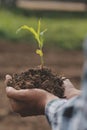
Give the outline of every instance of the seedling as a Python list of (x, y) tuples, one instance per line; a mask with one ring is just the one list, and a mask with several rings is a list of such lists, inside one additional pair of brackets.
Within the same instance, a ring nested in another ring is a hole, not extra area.
[(44, 38), (43, 37), (44, 33), (48, 30), (46, 29), (42, 31), (41, 30), (41, 22), (39, 19), (38, 24), (37, 32), (33, 27), (30, 27), (26, 25), (21, 26), (17, 31), (18, 32), (22, 30), (27, 30), (32, 33), (34, 37), (38, 44), (38, 49), (36, 49), (36, 55), (37, 53), (40, 57), (41, 61), (41, 68), (43, 68), (44, 63), (43, 56), (43, 52)]
[(41, 66), (39, 67), (30, 68), (26, 71), (23, 71), (23, 72), (19, 74), (15, 74), (12, 76), (12, 80), (8, 82), (7, 86), (11, 86), (16, 89), (18, 90), (23, 89), (30, 89), (34, 88), (41, 89), (45, 90), (61, 98), (64, 98), (64, 92), (63, 81), (61, 77), (52, 73), (51, 69), (49, 69), (49, 68), (45, 66), (44, 68), (43, 64), (44, 66), (43, 55), (43, 43), (44, 39), (43, 41), (43, 36), (47, 29), (45, 29), (45, 30), (41, 32), (41, 23), (39, 19), (38, 23), (38, 27), (36, 32), (32, 27), (29, 27), (25, 25), (20, 27), (17, 31), (18, 32), (23, 29), (27, 30), (32, 33), (34, 37), (38, 44), (38, 48), (40, 49), (36, 49), (36, 54), (38, 54), (40, 56), (41, 60)]

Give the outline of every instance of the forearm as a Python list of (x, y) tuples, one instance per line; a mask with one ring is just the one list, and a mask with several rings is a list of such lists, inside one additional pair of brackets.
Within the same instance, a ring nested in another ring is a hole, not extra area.
[(68, 126), (66, 125), (68, 121), (71, 121), (69, 120), (73, 117), (69, 115), (73, 115), (73, 110), (75, 101), (78, 99), (78, 96), (75, 97), (70, 99), (71, 100), (61, 99), (56, 99), (48, 103), (45, 108), (45, 114), (50, 125), (51, 125), (52, 129), (53, 130), (57, 130), (61, 128), (59, 127), (63, 127), (63, 130), (65, 126), (65, 129), (68, 129), (66, 127)]
[[(48, 120), (48, 121), (50, 124), (51, 126), (55, 121), (55, 117), (56, 112), (62, 111), (60, 110), (64, 107), (62, 106), (68, 101), (65, 99), (53, 99), (55, 100), (51, 100), (45, 107), (45, 114)], [(59, 116), (56, 117), (57, 119)]]

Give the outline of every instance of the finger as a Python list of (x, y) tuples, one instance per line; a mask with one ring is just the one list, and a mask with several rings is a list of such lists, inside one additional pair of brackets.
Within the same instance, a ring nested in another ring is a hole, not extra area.
[(69, 79), (67, 79), (63, 81), (64, 88), (65, 87), (74, 88), (74, 86)]
[(63, 83), (66, 84), (71, 84), (70, 80), (68, 78), (64, 77), (62, 77)]
[(27, 88), (26, 90), (17, 90), (12, 87), (8, 87), (7, 86), (6, 91), (8, 97), (16, 100), (21, 100), (19, 101), (25, 100), (26, 93), (28, 92)]
[(6, 75), (6, 80), (11, 80), (13, 78), (9, 75)]
[(10, 75), (6, 75), (5, 77), (6, 81), (5, 79), (5, 85), (7, 86), (10, 80), (11, 82), (12, 78)]
[(61, 78), (63, 81), (67, 79), (66, 77), (63, 77)]

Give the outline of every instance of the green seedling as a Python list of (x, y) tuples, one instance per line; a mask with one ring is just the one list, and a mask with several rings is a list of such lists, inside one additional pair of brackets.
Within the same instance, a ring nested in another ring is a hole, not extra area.
[(44, 38), (43, 37), (44, 33), (48, 30), (46, 29), (43, 31), (41, 31), (41, 22), (39, 19), (38, 24), (37, 32), (34, 28), (33, 28), (26, 25), (21, 26), (17, 31), (17, 33), (22, 30), (27, 30), (32, 33), (34, 37), (38, 44), (38, 49), (36, 49), (36, 55), (37, 53), (40, 57), (41, 61), (41, 68), (43, 68), (44, 63), (43, 56), (43, 52)]

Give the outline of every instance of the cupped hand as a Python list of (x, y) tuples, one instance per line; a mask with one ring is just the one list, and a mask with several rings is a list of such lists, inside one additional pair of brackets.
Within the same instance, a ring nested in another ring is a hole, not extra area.
[[(27, 116), (39, 115), (43, 115), (45, 112), (45, 108), (46, 104), (52, 100), (57, 99), (59, 98), (55, 96), (44, 90), (40, 89), (27, 89), (17, 90), (11, 87), (6, 86), (8, 87), (6, 87), (6, 92), (8, 97), (10, 100), (11, 105), (14, 112), (18, 113), (22, 116), (24, 117)], [(11, 80), (11, 76), (9, 74), (8, 76), (7, 74), (5, 83), (8, 84), (8, 81)]]
[[(26, 116), (41, 115), (45, 114), (45, 107), (47, 103), (55, 99), (57, 99), (59, 98), (50, 93), (44, 90), (40, 89), (25, 89), (17, 90), (11, 87), (8, 86), (6, 87), (6, 91), (7, 95), (10, 100), (11, 105), (14, 112), (18, 113), (22, 116), (24, 117)], [(70, 81), (70, 80), (65, 78), (63, 82), (63, 85), (65, 89), (64, 96), (68, 99), (73, 98), (71, 97), (78, 96), (80, 94), (80, 90), (77, 90)], [(6, 86), (8, 83), (12, 78), (10, 75), (6, 75), (6, 82), (5, 80)]]

